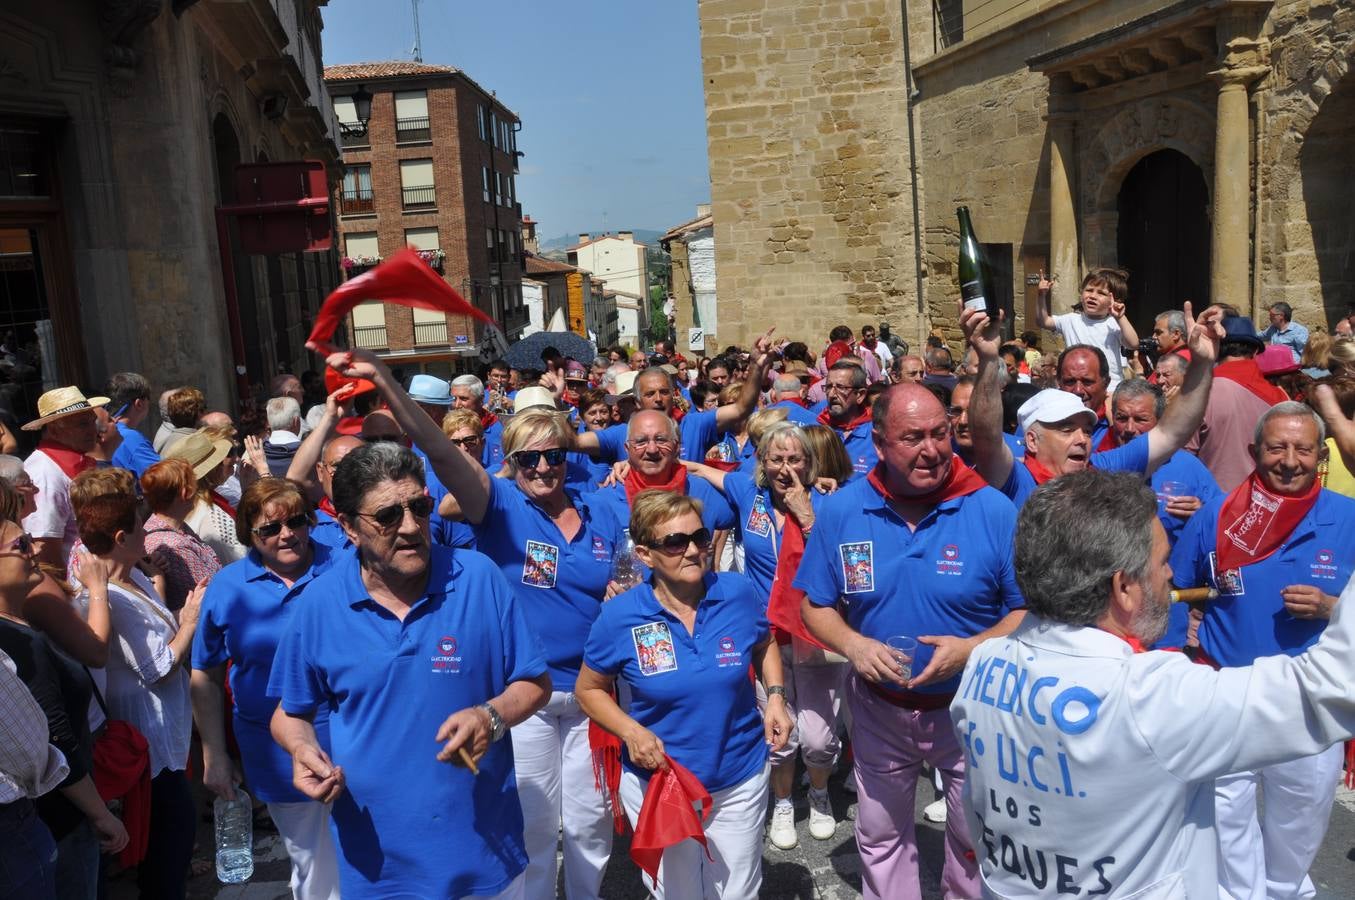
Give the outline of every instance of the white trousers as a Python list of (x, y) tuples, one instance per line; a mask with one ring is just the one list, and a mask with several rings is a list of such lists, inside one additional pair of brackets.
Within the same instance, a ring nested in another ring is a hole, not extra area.
[[(701, 900), (706, 897), (727, 900), (754, 900), (758, 895), (762, 878), (762, 855), (770, 770), (768, 766), (736, 786), (712, 793), (712, 813), (703, 825), (710, 857), (695, 840), (687, 839), (666, 849), (660, 862), (658, 884), (652, 886), (647, 874), (641, 873), (643, 887), (651, 890), (655, 900)], [(622, 775), (620, 790), (622, 803), (633, 828), (637, 822), (644, 795), (640, 779), (626, 769)]]
[(524, 839), (529, 862), (525, 875), (524, 897), (528, 900), (556, 900), (557, 838), (563, 825), (563, 850), (566, 896), (572, 900), (597, 897), (612, 847), (613, 827), (604, 792), (596, 789), (588, 737), (588, 719), (583, 715), (572, 692), (554, 691), (546, 707), (512, 729), (515, 771), (524, 820)]
[(340, 891), (336, 855), (330, 824), (331, 805), (313, 801), (267, 803), (269, 814), (282, 839), (291, 863), (290, 887), (295, 900), (340, 900)]
[[(1343, 745), (1338, 743), (1322, 753), (1259, 769), (1218, 778), (1215, 783), (1216, 825), (1219, 845), (1218, 854), (1219, 897), (1223, 900), (1303, 900), (1315, 897), (1316, 888), (1307, 874), (1325, 835), (1344, 758)], [(1258, 821), (1256, 794), (1260, 784), (1264, 797), (1264, 809)]]

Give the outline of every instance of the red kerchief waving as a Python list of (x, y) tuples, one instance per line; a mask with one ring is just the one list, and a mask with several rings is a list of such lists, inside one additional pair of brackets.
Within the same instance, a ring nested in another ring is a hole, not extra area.
[(488, 325), (496, 325), (490, 317), (470, 304), (450, 285), (435, 273), (414, 250), (407, 248), (397, 252), (388, 260), (368, 271), (343, 283), (325, 299), (308, 341), (325, 347), (344, 317), (361, 302), (375, 300), (416, 308), (473, 316)]
[[(703, 847), (707, 846), (702, 823), (711, 813), (712, 797), (691, 772), (665, 755), (668, 768), (652, 772), (631, 841), (630, 854), (637, 865), (657, 884), (658, 871), (664, 849), (689, 838), (698, 841)], [(693, 804), (702, 807), (699, 816)]]

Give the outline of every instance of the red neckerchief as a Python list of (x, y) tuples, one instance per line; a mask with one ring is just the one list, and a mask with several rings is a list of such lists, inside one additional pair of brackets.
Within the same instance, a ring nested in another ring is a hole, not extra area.
[(882, 463), (878, 463), (868, 475), (868, 482), (884, 499), (902, 504), (933, 506), (942, 502), (974, 493), (987, 485), (986, 481), (980, 475), (957, 456), (952, 454), (950, 468), (945, 482), (929, 493), (913, 496), (897, 496), (892, 494), (885, 483), (883, 475), (884, 469)]
[(210, 492), (211, 502), (223, 510), (233, 519), (236, 517), (236, 511), (233, 505), (228, 502), (224, 497), (214, 490)]
[(96, 461), (84, 453), (69, 448), (48, 438), (43, 438), (36, 446), (55, 463), (67, 477), (72, 479), (82, 472), (95, 467)]
[(805, 409), (809, 409), (811, 407), (804, 400), (798, 397), (794, 397), (790, 398), (786, 398), (779, 402), (786, 402), (791, 403)]
[(804, 592), (794, 587), (792, 583), (797, 572), (805, 550), (805, 539), (802, 527), (793, 514), (787, 511), (785, 515), (775, 576), (771, 587), (767, 613), (769, 621), (778, 630), (799, 638), (823, 649), (828, 649), (810, 633), (804, 624), (801, 614)]
[(830, 411), (826, 408), (818, 415), (817, 422), (832, 429), (840, 434), (844, 434), (863, 424), (870, 422), (872, 417), (870, 409), (862, 408), (854, 419), (842, 425), (835, 424), (830, 420)]
[(1042, 485), (1057, 476), (1037, 460), (1032, 453), (1027, 452), (1023, 459), (1024, 464), (1034, 479), (1037, 485)]
[(1218, 364), (1214, 369), (1214, 378), (1228, 380), (1238, 384), (1263, 401), (1271, 405), (1291, 399), (1283, 390), (1267, 381), (1254, 360), (1250, 359), (1234, 359)]
[[(630, 856), (657, 886), (657, 876), (664, 849), (689, 838), (698, 841), (709, 853), (702, 823), (711, 815), (713, 798), (693, 774), (665, 754), (667, 768), (654, 771), (650, 777), (630, 845)], [(702, 808), (699, 816), (695, 810), (696, 803)]]
[(669, 417), (675, 422), (680, 423), (686, 414), (686, 411), (674, 403), (669, 410)]
[(499, 421), (498, 416), (489, 410), (482, 408), (479, 412), (482, 429), (487, 430)]
[[(1123, 641), (1128, 644), (1134, 654), (1145, 653), (1147, 649), (1137, 637), (1130, 635), (1114, 635)], [(1105, 628), (1100, 630), (1106, 631)]]
[(628, 821), (619, 794), (621, 771), (621, 740), (590, 719), (588, 731), (589, 744), (592, 758), (596, 789), (607, 797), (612, 814), (615, 833), (623, 836)]
[(1106, 432), (1098, 445), (1095, 449), (1095, 452), (1104, 452), (1115, 449), (1120, 446), (1116, 436), (1112, 428), (1108, 427)]
[(636, 496), (644, 490), (661, 490), (681, 494), (687, 494), (687, 469), (682, 465), (675, 461), (666, 476), (662, 476), (651, 478), (642, 474), (636, 466), (632, 465), (623, 483), (628, 505), (632, 505)]
[(1317, 480), (1306, 494), (1299, 496), (1283, 496), (1272, 493), (1263, 487), (1258, 476), (1254, 472), (1227, 496), (1221, 509), (1217, 526), (1215, 571), (1219, 574), (1264, 560), (1275, 552), (1314, 505), (1322, 489)]
[(324, 512), (333, 518), (337, 519), (337, 511), (333, 505), (332, 501), (328, 496), (324, 496), (317, 505), (317, 509)]

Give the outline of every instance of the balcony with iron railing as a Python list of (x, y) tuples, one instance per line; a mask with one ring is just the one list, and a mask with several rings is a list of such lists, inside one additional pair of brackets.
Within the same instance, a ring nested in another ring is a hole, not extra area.
[(372, 326), (353, 326), (355, 347), (366, 349), (384, 349), (388, 347), (389, 343), (385, 324)]
[(432, 209), (436, 207), (436, 195), (434, 186), (402, 187), (402, 205), (404, 210)]
[(431, 140), (430, 120), (427, 116), (418, 118), (397, 118), (396, 123), (396, 137), (397, 143), (407, 143)]
[(343, 190), (341, 200), (341, 215), (369, 214), (374, 212), (374, 191), (370, 188), (353, 190)]
[(445, 320), (436, 322), (414, 322), (414, 341), (416, 346), (439, 345), (448, 345), (448, 333), (447, 322)]

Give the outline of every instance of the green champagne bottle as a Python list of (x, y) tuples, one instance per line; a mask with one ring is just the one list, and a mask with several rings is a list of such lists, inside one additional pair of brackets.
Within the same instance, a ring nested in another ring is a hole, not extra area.
[(993, 322), (997, 321), (999, 312), (994, 298), (990, 297), (986, 287), (989, 283), (987, 268), (973, 228), (968, 207), (960, 205), (957, 209), (960, 234), (959, 261), (959, 277), (962, 300), (966, 309), (984, 310)]

